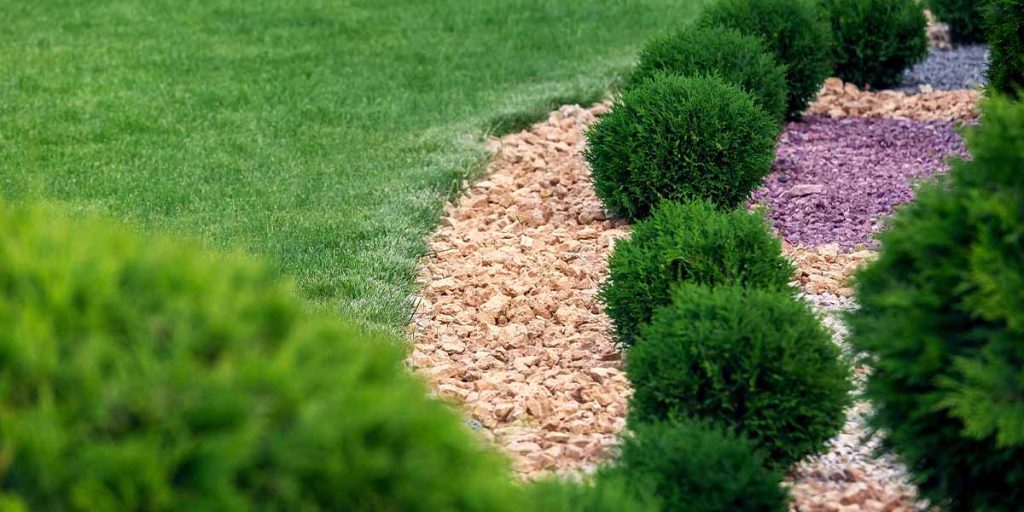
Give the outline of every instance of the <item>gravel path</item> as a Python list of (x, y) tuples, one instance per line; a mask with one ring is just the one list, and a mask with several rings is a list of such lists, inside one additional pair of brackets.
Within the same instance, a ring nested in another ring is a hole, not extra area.
[(914, 66), (906, 72), (901, 85), (893, 89), (913, 93), (934, 90), (946, 90), (969, 89), (985, 85), (984, 73), (988, 62), (988, 48), (984, 45), (967, 45), (948, 49), (930, 48), (926, 60)]
[(755, 192), (754, 201), (769, 207), (769, 218), (787, 242), (797, 245), (814, 246), (836, 242), (842, 249), (872, 245), (872, 235), (881, 225), (881, 218), (891, 213), (896, 206), (912, 199), (914, 181), (944, 171), (948, 168), (945, 161), (949, 156), (966, 154), (963, 144), (952, 123), (848, 117), (836, 120), (812, 115), (802, 122), (789, 124), (781, 139), (773, 171), (762, 189)]

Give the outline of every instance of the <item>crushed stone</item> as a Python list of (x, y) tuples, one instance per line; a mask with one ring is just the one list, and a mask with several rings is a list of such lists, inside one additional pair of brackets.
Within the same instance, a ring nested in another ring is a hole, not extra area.
[(589, 170), (580, 155), (585, 143), (582, 130), (607, 108), (605, 104), (586, 109), (569, 105), (551, 113), (547, 121), (496, 141), (497, 151), (484, 179), (471, 186), (457, 204), (448, 205), (444, 222), (429, 242), (432, 254), (422, 266), (423, 299), (414, 318), (415, 332), (411, 364), (432, 381), (439, 395), (455, 400), (511, 457), (519, 474), (527, 479), (549, 470), (561, 471), (585, 468), (602, 461), (624, 427), (630, 386), (621, 368), (621, 353), (609, 335), (610, 324), (596, 298), (598, 284), (604, 279), (612, 243), (629, 232), (626, 222), (607, 218), (589, 182)]
[(974, 121), (978, 116), (976, 105), (981, 96), (979, 91), (970, 89), (946, 91), (935, 91), (916, 94), (910, 94), (900, 91), (862, 91), (852, 84), (843, 82), (836, 77), (826, 80), (816, 100), (808, 109), (808, 114), (826, 115), (834, 119), (851, 116), (878, 118), (911, 119), (925, 121)]
[(944, 49), (937, 47), (931, 47), (927, 58), (906, 71), (901, 84), (893, 89), (914, 94), (939, 90), (971, 89), (984, 87), (986, 83), (985, 74), (989, 59), (989, 51), (986, 45), (965, 45)]

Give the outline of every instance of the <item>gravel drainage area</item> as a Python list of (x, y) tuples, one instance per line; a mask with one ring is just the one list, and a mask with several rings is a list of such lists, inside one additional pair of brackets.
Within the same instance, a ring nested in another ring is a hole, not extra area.
[[(495, 155), (483, 180), (469, 186), (456, 203), (448, 205), (442, 225), (434, 234), (421, 272), (422, 294), (413, 322), (414, 346), (409, 361), (440, 396), (455, 403), (478, 431), (508, 454), (521, 478), (530, 479), (552, 472), (588, 471), (612, 457), (625, 422), (630, 385), (622, 369), (622, 354), (611, 338), (611, 325), (596, 296), (616, 240), (629, 235), (627, 222), (607, 217), (593, 190), (584, 156), (585, 129), (610, 106), (602, 103), (589, 108), (566, 105), (529, 129), (491, 141)], [(835, 79), (828, 81), (803, 121), (788, 124), (780, 142), (772, 173), (751, 200), (751, 207), (763, 207), (798, 270), (794, 280), (845, 349), (841, 312), (855, 306), (847, 277), (874, 255), (873, 236), (896, 207), (912, 199), (917, 181), (947, 170), (947, 158), (966, 154), (956, 126), (973, 122), (987, 56), (983, 46), (949, 49), (933, 48), (928, 60), (908, 71), (904, 84), (893, 91), (863, 91)], [(827, 454), (798, 464), (789, 475), (795, 512), (907, 512), (926, 509), (898, 462), (875, 454), (876, 441), (864, 423), (872, 405), (858, 400)]]

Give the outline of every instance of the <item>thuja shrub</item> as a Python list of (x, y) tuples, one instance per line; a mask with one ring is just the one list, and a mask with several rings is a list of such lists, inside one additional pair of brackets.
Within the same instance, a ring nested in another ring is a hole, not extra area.
[(951, 40), (957, 43), (980, 43), (985, 41), (984, 25), (982, 7), (989, 0), (927, 0), (927, 6), (939, 20), (948, 24)]
[(632, 485), (618, 474), (592, 482), (575, 482), (557, 478), (551, 478), (534, 482), (527, 485), (525, 489), (526, 496), (524, 509), (540, 512), (661, 512), (660, 504), (649, 489), (649, 482), (642, 485)]
[(985, 6), (985, 25), (990, 52), (990, 61), (987, 73), (989, 88), (997, 92), (1012, 97), (1019, 97), (1024, 89), (1024, 3), (1017, 0), (989, 0)]
[(850, 403), (850, 368), (823, 325), (806, 304), (789, 295), (738, 286), (707, 286), (684, 284), (673, 288), (671, 304), (658, 310), (627, 358), (627, 373), (635, 390), (630, 402), (629, 417), (634, 423), (697, 418), (738, 431), (766, 450), (771, 464), (781, 468), (822, 451), (845, 422), (844, 410)]
[(772, 55), (767, 53), (763, 43), (756, 37), (743, 34), (738, 31), (721, 27), (705, 27), (689, 26), (683, 30), (651, 40), (641, 51), (639, 62), (630, 79), (630, 84), (641, 84), (664, 72), (682, 75), (715, 75), (727, 83), (738, 86), (751, 95), (757, 105), (763, 109), (779, 126), (785, 117), (787, 92), (785, 76), (785, 67), (777, 63)]
[(868, 353), (872, 370), (865, 391), (876, 407), (872, 423), (886, 433), (883, 446), (904, 461), (917, 482), (920, 492), (934, 503), (952, 511), (1016, 511), (1024, 501), (1024, 340), (1024, 174), (1024, 106), (999, 98), (983, 104), (981, 125), (964, 133), (973, 159), (954, 162), (949, 178), (921, 189), (916, 200), (895, 215), (888, 230), (880, 236), (882, 244), (880, 258), (856, 274), (855, 284), (859, 308), (848, 317), (853, 346)]
[(793, 289), (788, 284), (794, 276), (794, 266), (782, 255), (780, 241), (773, 236), (763, 216), (743, 210), (722, 211), (705, 201), (695, 201), (687, 203), (665, 202), (658, 207), (650, 218), (635, 224), (630, 238), (618, 241), (609, 260), (609, 277), (600, 290), (600, 296), (615, 327), (616, 339), (625, 346), (634, 345), (641, 326), (649, 321), (655, 309), (670, 302), (670, 288), (678, 283), (687, 282), (709, 286), (731, 284), (791, 293)]
[(289, 287), (278, 283), (266, 267), (240, 256), (212, 256), (170, 241), (135, 236), (97, 220), (69, 222), (50, 209), (0, 206), (0, 425), (0, 487), (5, 503), (23, 505), (29, 510), (108, 511), (249, 510), (414, 510), (513, 510), (503, 463), (480, 449), (445, 405), (426, 399), (426, 390), (403, 370), (402, 355), (395, 342), (367, 334), (332, 319), (307, 315)]
[(770, 171), (778, 128), (769, 116), (755, 105), (749, 94), (715, 76), (685, 77), (661, 73), (654, 78), (628, 90), (616, 101), (610, 113), (603, 116), (589, 129), (586, 157), (590, 164), (596, 191), (610, 211), (630, 219), (642, 219), (661, 200), (679, 201), (704, 198), (721, 207), (735, 207), (744, 201)]
[(853, 83), (861, 87), (868, 85), (877, 89), (886, 88), (899, 83), (905, 69), (927, 57), (928, 45), (926, 31), (927, 22), (921, 5), (915, 0), (820, 0), (830, 20), (835, 41), (833, 58), (836, 75), (845, 81)]
[(699, 23), (706, 26), (720, 25), (759, 37), (780, 63), (786, 66), (786, 77), (788, 89), (787, 112), (789, 118), (799, 118), (832, 71), (831, 55), (833, 43), (828, 22), (815, 0), (719, 0), (705, 8)]
[(788, 510), (788, 494), (782, 486), (782, 476), (778, 471), (767, 469), (762, 452), (746, 439), (705, 423), (684, 421), (632, 424), (632, 433), (624, 436), (618, 465), (605, 474), (624, 479), (635, 488), (651, 488), (665, 511), (708, 512), (783, 512)]

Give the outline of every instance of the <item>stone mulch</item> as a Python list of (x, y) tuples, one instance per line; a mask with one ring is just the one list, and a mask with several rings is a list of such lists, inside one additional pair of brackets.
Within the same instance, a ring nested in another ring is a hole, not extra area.
[(960, 121), (967, 122), (975, 120), (978, 115), (976, 104), (982, 93), (977, 90), (934, 91), (917, 94), (889, 90), (881, 91), (862, 91), (852, 84), (844, 83), (835, 77), (825, 82), (817, 100), (809, 109), (809, 114), (826, 115), (834, 119), (846, 117), (862, 117), (904, 119), (924, 121)]
[[(589, 170), (582, 157), (585, 128), (609, 107), (605, 103), (589, 108), (564, 106), (530, 129), (492, 141), (495, 155), (483, 180), (470, 186), (456, 204), (448, 205), (442, 225), (430, 240), (431, 254), (422, 262), (422, 294), (413, 322), (414, 346), (408, 362), (432, 383), (437, 394), (453, 402), (481, 432), (510, 456), (519, 475), (527, 480), (549, 472), (589, 471), (612, 455), (624, 425), (630, 386), (621, 368), (621, 353), (610, 337), (611, 326), (596, 297), (614, 241), (629, 234), (627, 223), (606, 217), (589, 181)], [(798, 465), (788, 479), (794, 494), (793, 510), (804, 512), (900, 512), (924, 509), (905, 480), (903, 468), (887, 457), (876, 457), (863, 420), (870, 406), (859, 401), (827, 454)], [(854, 307), (847, 277), (875, 254), (865, 246), (825, 238), (811, 245), (783, 245), (799, 269), (794, 281), (820, 312), (842, 346), (843, 328), (837, 312)], [(806, 133), (808, 122), (788, 127), (790, 145), (814, 139)], [(816, 116), (810, 123), (837, 122)], [(889, 144), (875, 147), (875, 151), (889, 151)], [(861, 172), (861, 166), (850, 166), (848, 172)]]

